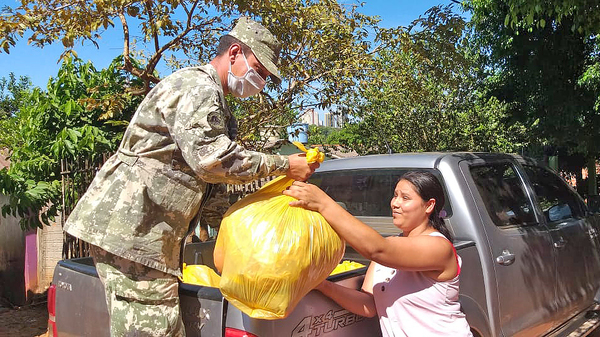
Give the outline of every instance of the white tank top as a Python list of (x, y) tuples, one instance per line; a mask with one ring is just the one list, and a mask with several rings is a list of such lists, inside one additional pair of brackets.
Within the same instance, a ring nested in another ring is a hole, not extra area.
[[(383, 337), (402, 337), (450, 336), (455, 337), (472, 336), (469, 326), (458, 302), (461, 259), (456, 253), (458, 268), (458, 273), (456, 277), (448, 281), (439, 282), (426, 276), (421, 272), (403, 271), (376, 264), (373, 283), (373, 293)], [(428, 235), (445, 237), (440, 232), (435, 232)]]

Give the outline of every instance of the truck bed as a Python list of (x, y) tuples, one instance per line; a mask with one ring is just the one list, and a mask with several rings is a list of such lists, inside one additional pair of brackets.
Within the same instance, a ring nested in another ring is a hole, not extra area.
[[(225, 335), (225, 328), (233, 328), (249, 332), (261, 337), (299, 336), (324, 336), (328, 337), (345, 336), (380, 336), (378, 318), (366, 318), (347, 312), (317, 291), (312, 291), (300, 301), (296, 308), (287, 318), (279, 320), (261, 320), (251, 318), (227, 302), (217, 288), (181, 283), (179, 289), (182, 314), (187, 336), (219, 337)], [(53, 282), (56, 286), (56, 323), (59, 336), (109, 336), (109, 322), (103, 287), (98, 277), (91, 257), (60, 261), (55, 271)], [(185, 246), (184, 262), (188, 264), (205, 264), (214, 269), (212, 254), (215, 241), (202, 243), (192, 243)], [(352, 287), (360, 288), (367, 267), (332, 276), (329, 280)], [(350, 248), (346, 255), (353, 260), (368, 265), (367, 261)]]

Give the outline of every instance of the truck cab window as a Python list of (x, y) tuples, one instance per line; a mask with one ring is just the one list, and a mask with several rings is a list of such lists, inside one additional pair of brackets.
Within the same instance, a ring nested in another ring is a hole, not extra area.
[[(390, 201), (393, 195), (396, 184), (401, 176), (409, 170), (397, 169), (390, 170), (382, 169), (378, 170), (368, 169), (361, 170), (345, 170), (321, 173), (315, 173), (309, 180), (309, 182), (318, 186), (324, 191), (333, 199), (345, 207), (349, 212), (355, 216), (380, 217), (391, 217)], [(448, 201), (444, 207), (445, 218), (452, 214)], [(438, 178), (443, 183), (437, 172), (432, 171)]]
[(582, 203), (576, 193), (570, 189), (560, 177), (548, 170), (540, 167), (526, 165), (524, 167), (527, 175), (537, 196), (540, 208), (543, 212), (547, 222), (550, 223), (572, 218), (581, 218), (585, 213)]
[(492, 220), (497, 227), (522, 226), (537, 224), (532, 204), (525, 191), (524, 183), (518, 175), (511, 163), (498, 163), (498, 164), (475, 166), (471, 167), (470, 171), (482, 199)]

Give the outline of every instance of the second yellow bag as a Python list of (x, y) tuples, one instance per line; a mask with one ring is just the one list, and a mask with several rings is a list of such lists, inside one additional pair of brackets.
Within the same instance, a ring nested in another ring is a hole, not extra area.
[(265, 319), (276, 319), (286, 317), (303, 297), (330, 274), (339, 263), (344, 253), (345, 244), (320, 214), (297, 207), (290, 207), (288, 203), (294, 199), (281, 193), (294, 182), (285, 176), (273, 180), (258, 191), (237, 202), (228, 210), (221, 224), (215, 248), (215, 265), (222, 265), (220, 288), (225, 298), (250, 317)]

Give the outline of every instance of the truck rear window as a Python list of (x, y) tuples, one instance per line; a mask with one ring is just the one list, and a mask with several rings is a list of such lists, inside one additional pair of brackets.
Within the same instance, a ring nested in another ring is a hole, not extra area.
[[(374, 216), (391, 217), (390, 203), (394, 189), (400, 177), (405, 173), (409, 171), (408, 169), (362, 169), (360, 170), (350, 170), (323, 172), (316, 173), (311, 177), (310, 182), (318, 186), (322, 189), (333, 199), (339, 203), (343, 204), (349, 212), (355, 216)], [(445, 217), (452, 215), (447, 201), (444, 209)], [(429, 170), (437, 177), (445, 188), (444, 183), (437, 171), (433, 170)], [(445, 192), (447, 200), (447, 193)]]
[(548, 223), (559, 221), (572, 218), (582, 218), (585, 214), (585, 205), (578, 196), (575, 191), (571, 190), (561, 178), (547, 169), (528, 165), (524, 165), (525, 171), (530, 180), (540, 206)]
[(511, 163), (499, 163), (489, 165), (475, 166), (471, 167), (470, 171), (477, 188), (490, 217), (495, 224), (500, 227), (532, 225), (537, 223), (533, 206), (525, 191), (524, 183), (513, 167)]

